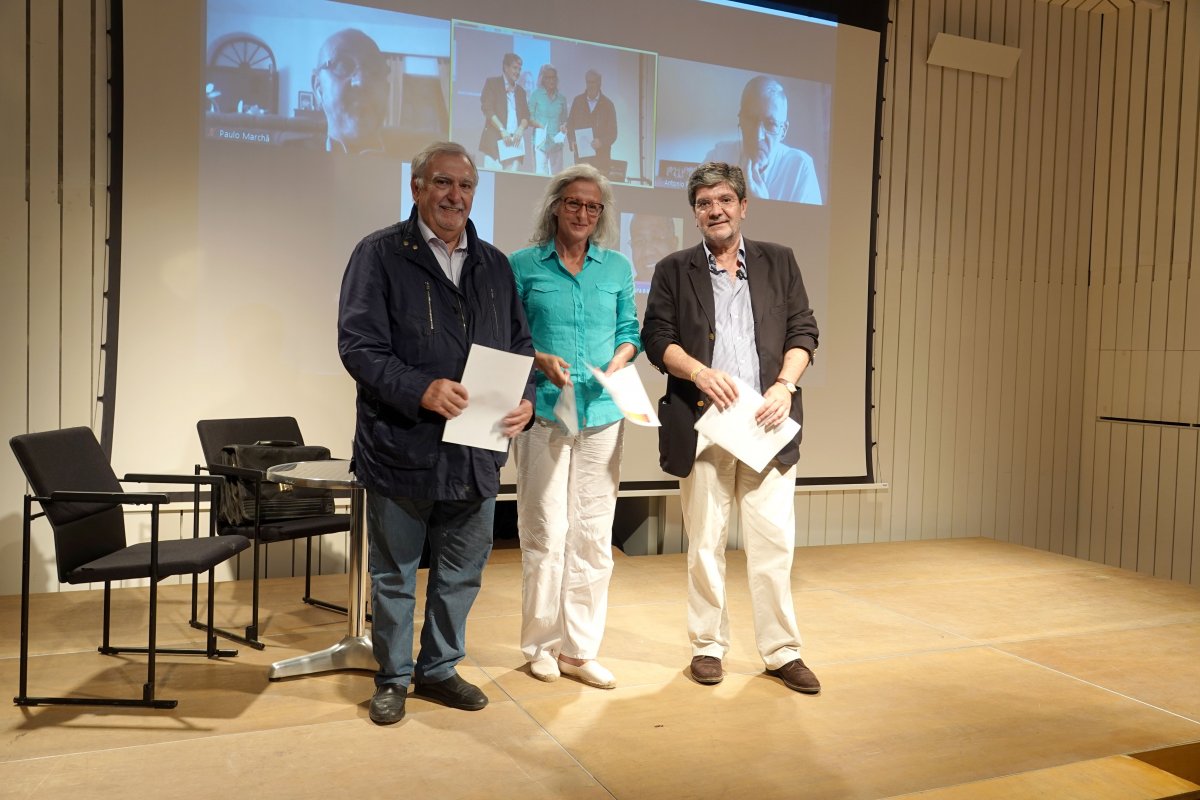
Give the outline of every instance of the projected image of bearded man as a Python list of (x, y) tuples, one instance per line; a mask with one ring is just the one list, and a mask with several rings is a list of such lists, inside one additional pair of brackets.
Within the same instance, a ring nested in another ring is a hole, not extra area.
[(705, 162), (723, 162), (737, 164), (744, 170), (749, 196), (756, 198), (815, 204), (822, 204), (822, 198), (812, 158), (807, 152), (784, 143), (788, 128), (788, 99), (783, 86), (774, 78), (760, 75), (751, 79), (743, 89), (738, 117), (741, 139), (718, 142), (705, 157)]
[(360, 30), (345, 29), (329, 37), (320, 49), (317, 66), (312, 77), (312, 86), (318, 106), (324, 111), (327, 123), (325, 150), (354, 154), (385, 152), (383, 129), (387, 106), (388, 88), (388, 65), (375, 41)]

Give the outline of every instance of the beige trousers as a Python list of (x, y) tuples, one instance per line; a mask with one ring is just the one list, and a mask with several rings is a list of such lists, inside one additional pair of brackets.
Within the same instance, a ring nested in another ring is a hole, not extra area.
[(730, 643), (725, 577), (728, 524), (733, 503), (737, 502), (746, 556), (757, 648), (767, 668), (774, 669), (800, 657), (801, 638), (795, 617), (790, 581), (795, 542), (794, 498), (796, 466), (781, 471), (782, 465), (773, 461), (761, 475), (701, 435), (698, 440), (696, 460), (691, 474), (679, 482), (684, 525), (688, 538), (688, 627), (694, 656), (725, 657)]

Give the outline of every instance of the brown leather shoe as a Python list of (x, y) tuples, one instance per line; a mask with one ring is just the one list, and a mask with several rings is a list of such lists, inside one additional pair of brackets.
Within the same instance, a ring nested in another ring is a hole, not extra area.
[(816, 676), (804, 663), (802, 659), (796, 659), (783, 665), (777, 669), (766, 669), (767, 674), (781, 679), (788, 688), (801, 693), (810, 694), (818, 694), (822, 688)]
[(721, 659), (710, 656), (694, 656), (690, 665), (691, 676), (699, 683), (707, 685), (719, 684), (723, 678)]

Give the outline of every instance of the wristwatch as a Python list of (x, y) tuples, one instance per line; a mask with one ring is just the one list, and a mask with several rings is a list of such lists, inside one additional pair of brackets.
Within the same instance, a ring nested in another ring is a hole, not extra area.
[(786, 388), (790, 394), (796, 394), (797, 388), (795, 384), (782, 378), (777, 378), (776, 383), (782, 384)]

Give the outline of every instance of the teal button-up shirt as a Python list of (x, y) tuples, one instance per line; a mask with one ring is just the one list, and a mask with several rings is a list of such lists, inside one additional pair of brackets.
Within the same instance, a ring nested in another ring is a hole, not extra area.
[[(576, 394), (579, 429), (609, 424), (622, 418), (622, 414), (588, 369), (587, 364), (604, 371), (620, 345), (630, 342), (639, 353), (641, 348), (635, 304), (632, 265), (622, 253), (589, 243), (583, 267), (578, 275), (573, 275), (563, 266), (552, 242), (519, 250), (510, 256), (518, 293), (524, 305), (536, 351), (553, 354), (568, 362)], [(554, 409), (561, 391), (539, 370), (536, 374), (536, 416), (548, 420), (555, 420)]]

